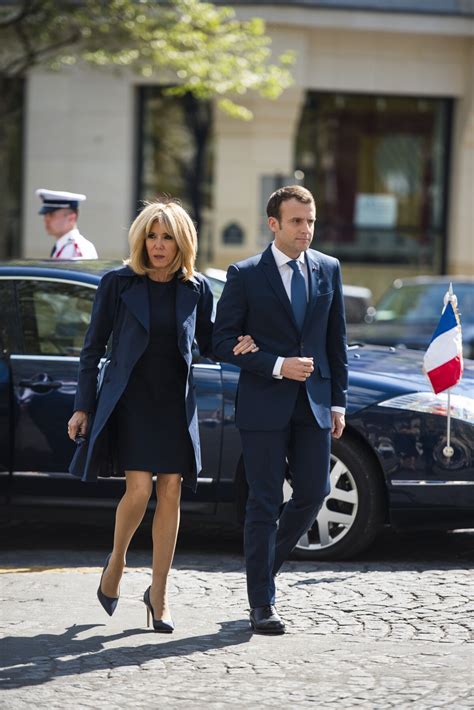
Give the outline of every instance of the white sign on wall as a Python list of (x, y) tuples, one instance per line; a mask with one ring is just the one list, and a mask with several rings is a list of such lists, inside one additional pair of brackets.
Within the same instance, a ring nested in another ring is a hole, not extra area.
[(357, 227), (368, 227), (391, 228), (395, 227), (397, 222), (397, 201), (395, 196), (386, 194), (369, 194), (359, 193), (356, 197), (354, 222)]

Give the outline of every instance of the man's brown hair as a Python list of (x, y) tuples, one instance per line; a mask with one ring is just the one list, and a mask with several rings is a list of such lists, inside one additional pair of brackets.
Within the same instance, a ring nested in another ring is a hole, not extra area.
[(291, 199), (295, 199), (304, 204), (315, 204), (315, 200), (311, 192), (302, 186), (298, 185), (291, 185), (282, 187), (275, 191), (270, 197), (268, 201), (266, 211), (268, 217), (272, 217), (278, 220), (279, 224), (281, 216), (280, 211), (280, 207), (283, 202)]

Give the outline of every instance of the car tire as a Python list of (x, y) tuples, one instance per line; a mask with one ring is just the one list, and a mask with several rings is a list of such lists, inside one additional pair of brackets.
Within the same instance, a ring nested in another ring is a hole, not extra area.
[(382, 475), (375, 458), (371, 452), (354, 438), (346, 435), (340, 440), (334, 440), (332, 444), (331, 465), (331, 491), (325, 500), (313, 527), (301, 538), (292, 554), (294, 558), (317, 561), (350, 559), (363, 551), (372, 543), (386, 518), (386, 502)]

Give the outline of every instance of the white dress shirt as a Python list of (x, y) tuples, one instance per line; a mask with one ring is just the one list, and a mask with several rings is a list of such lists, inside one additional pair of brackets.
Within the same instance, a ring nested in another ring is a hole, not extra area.
[[(294, 271), (287, 263), (293, 260), (277, 248), (273, 242), (271, 246), (272, 253), (274, 258), (290, 303), (291, 303), (291, 282)], [(304, 252), (301, 252), (299, 256), (296, 260), (299, 264), (302, 273), (305, 280), (307, 300), (309, 296), (308, 272)], [(277, 379), (284, 379), (280, 372), (285, 358), (278, 356), (273, 369), (273, 376)], [(345, 408), (334, 406), (331, 410), (345, 415)], [(318, 365), (314, 363), (315, 368)]]

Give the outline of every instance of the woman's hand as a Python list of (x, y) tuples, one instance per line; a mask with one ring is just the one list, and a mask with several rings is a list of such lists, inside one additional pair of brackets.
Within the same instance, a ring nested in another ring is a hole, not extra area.
[(259, 349), (250, 335), (242, 335), (237, 338), (238, 342), (236, 346), (234, 346), (233, 351), (234, 355), (242, 355), (248, 353), (256, 353)]
[(77, 410), (79, 411), (74, 412), (68, 423), (68, 435), (70, 439), (74, 441), (77, 436), (85, 437), (87, 433), (88, 427), (88, 420), (89, 416), (86, 412)]

